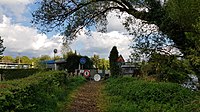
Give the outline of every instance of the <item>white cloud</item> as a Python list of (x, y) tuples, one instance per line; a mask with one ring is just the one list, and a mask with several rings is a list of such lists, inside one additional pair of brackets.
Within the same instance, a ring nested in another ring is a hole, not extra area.
[[(14, 24), (10, 23), (11, 19), (5, 16), (3, 16), (3, 21), (0, 25), (0, 34), (4, 40), (4, 43), (3, 43), (6, 48), (5, 52), (4, 50), (4, 55), (6, 55), (17, 56), (20, 52), (20, 55), (25, 55), (31, 57), (37, 57), (41, 55), (48, 55), (53, 56), (53, 49), (58, 49), (58, 54), (56, 55), (61, 55), (62, 37), (55, 35), (49, 39), (46, 35), (42, 34), (38, 34), (36, 29), (28, 27), (23, 26), (19, 24)], [(92, 32), (92, 37), (89, 37), (84, 34), (84, 32), (81, 32), (77, 39), (71, 44), (72, 49), (75, 50), (82, 55), (93, 56), (94, 54), (98, 54), (102, 58), (108, 58), (110, 51), (111, 50), (113, 46), (117, 46), (119, 53), (123, 55), (125, 59), (127, 59), (130, 52), (130, 50), (128, 49), (131, 42), (131, 38), (127, 36), (124, 36), (123, 34), (116, 31), (113, 31), (108, 33)]]
[(0, 22), (4, 21), (3, 20), (2, 17), (3, 19), (3, 15), (5, 15), (6, 13), (6, 15), (11, 17), (12, 16), (16, 18), (16, 21), (19, 21), (26, 20), (26, 18), (27, 17), (23, 16), (24, 12), (28, 11), (27, 9), (27, 5), (34, 2), (34, 0), (0, 0), (0, 11), (1, 9), (0, 16)]
[(1, 0), (0, 3), (3, 4), (11, 4), (22, 3), (27, 4), (31, 2), (33, 2), (33, 0)]
[(41, 55), (48, 55), (53, 56), (53, 49), (58, 48), (56, 49), (60, 49), (61, 45), (62, 39), (60, 36), (56, 35), (50, 38), (49, 39), (46, 35), (38, 34), (36, 29), (19, 25), (20, 24), (12, 24), (11, 21), (10, 23), (11, 19), (5, 16), (3, 16), (3, 21), (4, 22), (0, 23), (0, 34), (4, 40), (4, 43), (3, 43), (6, 48), (5, 52), (4, 50), (4, 55), (10, 55), (15, 56), (19, 53), (22, 55), (27, 55), (31, 57), (37, 57)]
[[(110, 12), (107, 16), (107, 18), (109, 22), (107, 28), (108, 32), (116, 31), (125, 32), (127, 31), (125, 30), (123, 25), (122, 24), (122, 23), (124, 19), (123, 17), (127, 15), (124, 13), (120, 13), (122, 12), (117, 13), (116, 11), (114, 11)], [(122, 17), (121, 18), (117, 17), (117, 15)]]
[(100, 55), (101, 58), (106, 58), (106, 60), (109, 56), (110, 50), (111, 50), (113, 46), (117, 46), (120, 55), (121, 54), (126, 60), (130, 54), (129, 46), (127, 46), (131, 44), (131, 37), (125, 36), (122, 34), (116, 31), (111, 32), (107, 33), (92, 32), (92, 37), (88, 37), (82, 33), (78, 36), (77, 40), (74, 41), (71, 46), (72, 48), (82, 55), (92, 56), (95, 54)]
[[(34, 2), (34, 0), (0, 0), (0, 35), (4, 39), (4, 43), (3, 43), (6, 48), (5, 52), (4, 50), (4, 55), (6, 55), (17, 56), (20, 52), (20, 55), (25, 55), (31, 57), (37, 57), (41, 55), (48, 55), (53, 56), (53, 49), (58, 49), (58, 56), (61, 53), (62, 39), (59, 35), (55, 35), (51, 37), (47, 37), (47, 35), (41, 34), (38, 33), (36, 29), (30, 27), (24, 26), (20, 23), (23, 22), (28, 22), (23, 14), (28, 10), (29, 10), (27, 6)], [(128, 49), (131, 42), (129, 37), (123, 35), (122, 32), (125, 32), (124, 28), (122, 24), (122, 19), (117, 19), (119, 18), (114, 15), (118, 14), (115, 12), (113, 12), (108, 15), (108, 22), (109, 20), (108, 29), (108, 33), (106, 33), (92, 32), (93, 37), (87, 37), (83, 32), (78, 36), (77, 40), (74, 41), (71, 46), (73, 50), (76, 50), (83, 55), (92, 56), (95, 54), (101, 55), (99, 56), (103, 58), (108, 58), (110, 51), (111, 50), (113, 46), (117, 46), (118, 48), (119, 53), (123, 55), (125, 59), (127, 59), (129, 54), (130, 50)], [(124, 16), (124, 14), (121, 15)]]

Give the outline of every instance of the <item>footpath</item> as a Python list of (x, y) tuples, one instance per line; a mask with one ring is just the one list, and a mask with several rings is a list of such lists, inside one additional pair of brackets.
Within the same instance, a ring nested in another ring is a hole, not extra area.
[(102, 112), (102, 111), (100, 107), (100, 105), (102, 101), (101, 95), (101, 91), (103, 87), (103, 86), (102, 82), (87, 81), (89, 82), (86, 83), (77, 90), (73, 96), (72, 94), (72, 101), (70, 105), (68, 107), (64, 112)]

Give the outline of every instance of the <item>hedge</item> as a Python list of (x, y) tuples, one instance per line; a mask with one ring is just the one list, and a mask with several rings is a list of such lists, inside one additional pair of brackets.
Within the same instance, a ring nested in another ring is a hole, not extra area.
[(0, 82), (0, 111), (3, 112), (11, 112), (9, 111), (22, 112), (27, 111), (27, 112), (31, 111), (32, 112), (53, 112), (57, 109), (59, 101), (64, 101), (71, 90), (76, 88), (79, 85), (85, 82), (85, 79), (82, 77), (78, 77), (72, 78), (66, 77), (66, 76), (65, 72), (54, 71), (48, 71), (50, 72), (45, 72), (36, 74), (29, 77), (17, 80), (7, 81)]
[(40, 71), (39, 69), (0, 69), (1, 78), (0, 76), (1, 80), (10, 80), (24, 78), (34, 74)]

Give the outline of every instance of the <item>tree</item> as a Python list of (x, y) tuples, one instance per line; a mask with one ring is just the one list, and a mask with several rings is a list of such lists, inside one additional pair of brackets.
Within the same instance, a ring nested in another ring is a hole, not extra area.
[(200, 10), (200, 1), (198, 0), (170, 0), (168, 1), (168, 5), (166, 8), (169, 15), (176, 23), (177, 24), (181, 25), (185, 35), (185, 39), (184, 43), (185, 47), (183, 52), (183, 49), (182, 51), (184, 54), (184, 58), (188, 60), (190, 60), (189, 61), (197, 75), (200, 73), (200, 43), (199, 39), (200, 35), (200, 14), (199, 16)]
[(61, 59), (61, 56), (58, 56), (58, 55), (54, 57), (54, 60), (58, 60)]
[[(64, 36), (69, 37), (66, 39), (74, 39), (79, 31), (84, 28), (88, 28), (89, 30), (90, 26), (92, 26), (96, 25), (97, 30), (102, 32), (106, 31), (107, 20), (106, 15), (110, 12), (114, 10), (120, 11), (121, 12), (125, 12), (139, 19), (145, 20), (149, 23), (153, 23), (157, 25), (162, 23), (161, 22), (161, 21), (165, 15), (163, 8), (159, 0), (146, 0), (142, 1), (138, 0), (82, 0), (78, 1), (72, 0), (59, 0), (61, 1), (53, 0), (41, 0), (43, 1), (39, 2), (40, 6), (33, 14), (33, 20), (32, 22), (37, 25), (39, 29), (43, 32), (47, 32), (52, 30), (55, 28), (61, 31)], [(145, 8), (149, 11), (148, 12), (144, 10), (136, 10), (139, 8)], [(131, 18), (126, 18), (129, 19)]]
[[(107, 19), (106, 17), (108, 13), (114, 10), (115, 11), (128, 13), (131, 16), (128, 16), (123, 24), (128, 31), (132, 30), (131, 24), (133, 24), (136, 18), (141, 20), (141, 22), (137, 27), (153, 24), (157, 26), (157, 32), (161, 33), (162, 35), (166, 35), (169, 39), (173, 41), (174, 45), (173, 46), (179, 49), (182, 53), (184, 57), (189, 59), (193, 60), (199, 56), (199, 51), (194, 50), (199, 48), (199, 41), (198, 43), (200, 24), (199, 26), (200, 15), (199, 17), (200, 7), (199, 9), (200, 1), (198, 0), (77, 0), (43, 0), (38, 4), (42, 5), (33, 13), (33, 22), (42, 32), (46, 32), (51, 31), (54, 29), (61, 31), (66, 38), (66, 40), (72, 40), (76, 38), (76, 35), (81, 29), (86, 28), (90, 31), (91, 26), (96, 26), (97, 30), (102, 32), (106, 32)], [(147, 37), (146, 33), (138, 33), (139, 27), (137, 30), (130, 33), (140, 37), (144, 35)], [(163, 36), (159, 37), (163, 39)], [(195, 63), (192, 60), (191, 63)], [(189, 17), (189, 21), (187, 20)], [(196, 54), (195, 56), (192, 54)]]
[[(66, 64), (64, 68), (66, 68), (70, 74), (70, 72), (73, 72), (74, 74), (75, 70), (75, 69), (79, 69), (79, 65), (81, 68), (82, 69), (92, 69), (93, 67), (93, 63), (91, 59), (89, 57), (85, 56), (78, 55), (74, 53), (69, 55), (68, 56), (66, 60)], [(86, 59), (86, 63), (83, 65), (80, 64), (80, 60), (81, 58), (85, 58)]]
[(193, 74), (193, 71), (191, 70), (191, 66), (188, 61), (189, 60), (181, 60), (176, 58), (176, 56), (172, 55), (170, 56), (157, 53), (154, 53), (149, 60), (148, 63), (143, 64), (141, 68), (142, 75), (146, 75), (155, 77), (157, 80), (162, 81), (167, 81), (179, 83), (182, 83), (188, 79), (187, 73), (188, 74)]
[(3, 56), (1, 60), (3, 62), (14, 63), (15, 59), (11, 56)]
[(40, 68), (41, 67), (41, 63), (39, 59), (39, 57), (34, 57), (31, 59), (32, 65), (33, 63), (34, 68)]
[(109, 60), (107, 60), (103, 58), (101, 59), (100, 60), (98, 67), (99, 65), (99, 69), (104, 70), (102, 69), (109, 70), (110, 69)]
[(67, 41), (63, 43), (61, 50), (61, 52), (63, 56), (63, 58), (67, 58), (68, 53), (72, 51), (72, 50), (69, 45), (71, 43)]
[[(92, 28), (89, 26), (96, 26), (98, 31), (106, 32), (107, 19), (106, 15), (113, 10), (127, 13), (131, 16), (126, 18), (126, 22), (123, 24), (128, 30), (133, 29), (129, 27), (131, 23), (134, 23), (135, 18), (143, 20), (141, 23), (143, 27), (146, 24), (154, 24), (158, 26), (159, 31), (168, 36), (174, 43), (177, 48), (180, 49), (183, 54), (187, 54), (187, 50), (188, 45), (192, 46), (191, 45), (190, 39), (187, 38), (185, 32), (195, 32), (195, 30), (189, 30), (187, 26), (182, 24), (182, 22), (177, 22), (176, 18), (181, 11), (177, 11), (176, 15), (174, 16), (170, 13), (171, 9), (176, 9), (175, 5), (181, 5), (183, 8), (179, 8), (184, 10), (184, 7), (188, 3), (195, 3), (198, 10), (199, 8), (199, 1), (195, 0), (190, 1), (186, 0), (181, 1), (182, 4), (180, 4), (174, 0), (170, 0), (163, 2), (163, 0), (142, 0), (144, 1), (138, 0), (82, 0), (78, 1), (72, 0), (59, 0), (61, 1), (53, 0), (43, 0), (38, 4), (42, 5), (33, 13), (33, 23), (35, 23), (42, 32), (47, 32), (56, 29), (62, 31), (62, 34), (68, 38), (65, 39), (74, 39), (79, 31), (84, 28)], [(198, 12), (196, 15), (194, 18), (199, 17)], [(184, 18), (190, 18), (190, 14), (188, 16)], [(193, 25), (189, 22), (190, 26)], [(173, 8), (167, 8), (172, 6)], [(145, 9), (143, 10), (137, 10), (139, 9)], [(194, 11), (193, 9), (189, 11)], [(172, 10), (175, 11), (177, 10)], [(198, 20), (193, 20), (196, 21)]]
[[(158, 26), (160, 31), (168, 36), (175, 44), (177, 48), (181, 50), (183, 54), (187, 54), (186, 49), (191, 43), (186, 37), (185, 33), (189, 28), (179, 22), (175, 22), (178, 20), (169, 14), (171, 10), (165, 7), (171, 6), (173, 7), (172, 3), (177, 3), (179, 6), (179, 3), (180, 2), (174, 2), (174, 0), (170, 0), (163, 2), (163, 0), (117, 0), (82, 0), (78, 1), (72, 0), (59, 0), (61, 1), (53, 0), (43, 0), (38, 4), (42, 5), (33, 13), (33, 23), (35, 23), (42, 32), (47, 32), (52, 30), (56, 28), (61, 31), (63, 35), (67, 37), (67, 39), (74, 39), (79, 31), (84, 28), (88, 29), (95, 25), (98, 31), (105, 32), (107, 23), (106, 15), (113, 10), (128, 13), (132, 17), (127, 17), (124, 25), (129, 31), (130, 27), (130, 23), (133, 23), (134, 18), (141, 19), (143, 24), (154, 24)], [(194, 2), (197, 4), (199, 4), (199, 1), (195, 0), (190, 1), (184, 0), (180, 3), (186, 3), (180, 5), (183, 6), (188, 3)], [(198, 19), (199, 15), (197, 14), (193, 19)], [(189, 32), (196, 32), (194, 29)], [(137, 10), (139, 9), (145, 9), (143, 10)], [(175, 17), (179, 17), (177, 14)], [(185, 18), (190, 18), (189, 16)]]
[(39, 60), (42, 61), (51, 60), (51, 57), (48, 55), (41, 55), (43, 56), (39, 57)]
[(96, 68), (99, 68), (100, 59), (99, 55), (93, 55), (95, 56), (91, 57), (91, 59), (93, 62)]
[(108, 70), (110, 68), (109, 65), (109, 60), (107, 60), (103, 58), (102, 59), (98, 56), (100, 55), (93, 55), (95, 56), (91, 57), (91, 59), (93, 62), (96, 68), (100, 69), (101, 70), (106, 69), (104, 70)]
[(21, 56), (23, 57), (16, 57), (16, 61), (17, 63), (19, 59), (20, 61), (20, 63), (31, 64), (32, 63), (30, 58), (26, 56)]
[(3, 46), (3, 40), (0, 35), (0, 55), (2, 55), (4, 50), (5, 50), (6, 47)]
[(119, 58), (117, 47), (115, 46), (114, 45), (112, 49), (111, 49), (109, 58), (110, 68), (111, 75), (114, 77), (116, 77), (120, 75), (120, 70), (119, 72), (120, 69), (117, 62), (118, 56)]

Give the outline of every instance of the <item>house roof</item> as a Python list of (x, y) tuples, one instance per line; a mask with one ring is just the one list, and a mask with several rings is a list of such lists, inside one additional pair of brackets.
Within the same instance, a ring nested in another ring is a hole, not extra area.
[(121, 62), (121, 63), (125, 62), (125, 61), (122, 55), (120, 55), (117, 60), (117, 62)]
[(42, 63), (47, 64), (53, 64), (58, 63), (56, 64), (61, 63), (66, 63), (66, 60), (64, 59), (61, 59), (57, 60), (50, 60), (42, 61)]
[(54, 64), (56, 62), (53, 60), (45, 60), (47, 61), (42, 61), (42, 63), (47, 64)]

